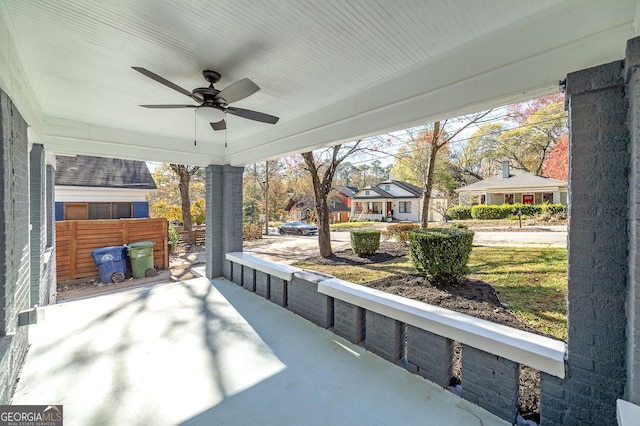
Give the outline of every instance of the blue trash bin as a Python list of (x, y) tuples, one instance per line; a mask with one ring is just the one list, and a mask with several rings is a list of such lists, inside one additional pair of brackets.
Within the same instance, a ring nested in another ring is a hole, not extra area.
[(112, 246), (97, 249), (92, 252), (93, 259), (98, 268), (100, 279), (103, 283), (120, 282), (124, 281), (127, 270), (126, 266), (127, 246)]

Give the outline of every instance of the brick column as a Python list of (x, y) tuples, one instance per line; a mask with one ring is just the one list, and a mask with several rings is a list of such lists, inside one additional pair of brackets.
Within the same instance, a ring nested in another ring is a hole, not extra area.
[(45, 202), (45, 174), (44, 147), (40, 144), (33, 144), (30, 154), (30, 221), (31, 225), (30, 236), (31, 265), (30, 306), (48, 304), (41, 299), (40, 290), (42, 284), (41, 279), (43, 268), (43, 252), (45, 245), (46, 233)]
[(29, 250), (29, 159), (27, 137), (27, 125), (10, 99), (5, 93), (0, 91), (0, 404), (9, 404), (11, 394), (27, 351), (28, 342), (27, 327), (17, 328), (17, 316), (20, 311), (29, 308), (29, 283), (30, 273)]
[(627, 346), (628, 350), (627, 369), (627, 398), (632, 402), (640, 405), (640, 291), (638, 287), (640, 283), (640, 253), (637, 240), (640, 236), (640, 214), (639, 210), (640, 196), (640, 151), (639, 147), (640, 139), (640, 38), (628, 41), (624, 75), (627, 80), (627, 97), (629, 104), (628, 122), (630, 133), (630, 180), (629, 203), (630, 208), (629, 217), (629, 272), (630, 282), (627, 300), (628, 325), (627, 332)]
[(242, 217), (243, 213), (242, 204), (242, 179), (243, 167), (234, 167), (227, 165), (209, 165), (206, 170), (206, 234), (205, 238), (206, 252), (206, 273), (208, 278), (215, 278), (223, 276), (229, 278), (231, 274), (231, 265), (225, 258), (225, 253), (242, 251)]
[(545, 374), (541, 374), (541, 415), (543, 424), (616, 424), (616, 399), (624, 396), (626, 377), (626, 305), (628, 273), (628, 247), (627, 228), (629, 176), (629, 133), (627, 127), (628, 106), (622, 60), (568, 75), (566, 93), (570, 127), (570, 147), (568, 289), (568, 353), (566, 377), (563, 383)]
[(46, 247), (50, 247), (55, 246), (55, 169), (53, 165), (46, 165), (46, 177), (45, 181), (46, 185), (45, 195), (46, 211)]

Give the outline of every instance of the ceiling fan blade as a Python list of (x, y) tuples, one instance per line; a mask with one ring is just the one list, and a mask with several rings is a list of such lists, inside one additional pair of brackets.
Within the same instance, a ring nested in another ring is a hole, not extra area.
[(230, 107), (225, 108), (225, 112), (244, 118), (271, 124), (276, 124), (280, 118), (275, 116), (255, 111), (240, 108)]
[(202, 99), (189, 91), (146, 69), (141, 67), (132, 67), (133, 69), (154, 80), (164, 85), (185, 95), (199, 102), (202, 102)]
[(149, 108), (197, 108), (197, 106), (191, 105), (171, 104), (166, 104), (162, 105), (139, 105), (140, 107)]
[(260, 90), (259, 86), (258, 86), (247, 77), (232, 84), (224, 89), (219, 93), (215, 97), (215, 99), (224, 99), (228, 105), (229, 104), (238, 101), (247, 97), (251, 95)]
[(226, 128), (226, 123), (224, 119), (218, 122), (214, 123), (210, 123), (210, 124), (214, 131), (221, 130), (225, 130)]

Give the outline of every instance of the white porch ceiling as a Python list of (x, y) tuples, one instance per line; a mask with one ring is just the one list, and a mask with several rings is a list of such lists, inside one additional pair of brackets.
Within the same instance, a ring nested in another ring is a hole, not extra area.
[[(350, 0), (232, 0), (55, 0), (1, 0), (0, 5), (0, 88), (10, 95), (31, 127), (32, 140), (44, 143), (47, 151), (196, 164), (223, 164), (242, 165), (503, 104), (555, 91), (567, 73), (623, 58), (626, 40), (637, 34), (638, 0), (547, 0), (525, 1), (499, 0)], [(141, 109), (138, 104), (189, 104), (190, 99), (132, 70), (131, 66), (142, 66), (189, 90), (206, 85), (200, 71), (210, 68), (223, 74), (218, 89), (246, 77), (258, 84), (262, 90), (232, 106), (257, 110), (281, 117), (275, 126), (227, 115), (228, 131), (213, 132), (206, 123), (199, 123), (196, 130), (198, 145), (194, 146), (194, 111)]]

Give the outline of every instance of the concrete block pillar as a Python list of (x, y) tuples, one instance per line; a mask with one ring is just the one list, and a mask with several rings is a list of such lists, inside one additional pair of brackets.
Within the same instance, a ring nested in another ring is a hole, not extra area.
[(244, 168), (225, 165), (209, 165), (206, 169), (206, 233), (205, 237), (206, 253), (206, 273), (208, 278), (215, 278), (223, 276), (227, 278), (231, 277), (231, 263), (225, 259), (225, 253), (242, 251), (242, 233), (243, 229), (242, 222), (243, 211), (242, 204), (242, 175)]
[(629, 132), (627, 126), (628, 102), (623, 74), (624, 62), (618, 61), (567, 75), (566, 100), (569, 116), (570, 140), (568, 291), (568, 350), (566, 372), (561, 399), (558, 392), (548, 392), (546, 388), (558, 387), (554, 380), (544, 375), (541, 379), (541, 410), (542, 424), (616, 424), (616, 399), (624, 396), (626, 377), (626, 305), (628, 273), (628, 250), (627, 227), (630, 168), (629, 151)]

